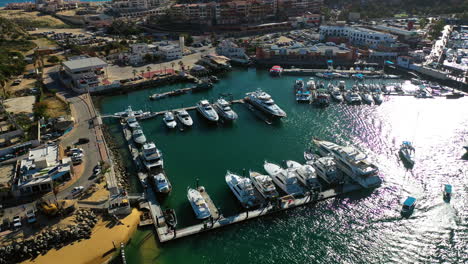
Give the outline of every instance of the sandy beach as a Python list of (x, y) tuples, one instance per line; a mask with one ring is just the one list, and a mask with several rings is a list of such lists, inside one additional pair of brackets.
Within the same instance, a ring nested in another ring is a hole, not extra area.
[(138, 210), (133, 209), (132, 213), (126, 217), (122, 219), (123, 225), (117, 225), (111, 228), (105, 226), (109, 223), (99, 220), (95, 228), (93, 229), (91, 238), (87, 240), (83, 240), (66, 246), (58, 250), (52, 249), (45, 255), (38, 256), (36, 259), (23, 262), (24, 264), (31, 263), (48, 263), (87, 264), (95, 264), (104, 263), (112, 257), (116, 251), (114, 251), (113, 241), (118, 248), (121, 242), (126, 243), (132, 235), (138, 226), (140, 215), (141, 214)]

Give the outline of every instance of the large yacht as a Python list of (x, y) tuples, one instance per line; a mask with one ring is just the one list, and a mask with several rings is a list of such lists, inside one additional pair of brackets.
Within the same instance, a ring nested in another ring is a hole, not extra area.
[(219, 115), (220, 116), (225, 120), (228, 121), (232, 121), (237, 119), (238, 117), (237, 113), (233, 111), (231, 107), (229, 102), (222, 98), (219, 98), (214, 104), (214, 108)]
[(248, 93), (246, 98), (248, 102), (260, 110), (266, 113), (275, 117), (280, 117), (278, 118), (286, 117), (286, 113), (277, 105), (276, 105), (274, 101), (268, 93), (262, 91), (262, 90), (258, 89), (257, 91)]
[(163, 168), (163, 160), (161, 150), (157, 149), (155, 143), (151, 142), (149, 142), (143, 145), (141, 155), (142, 161), (147, 170), (150, 170), (154, 168)]
[(226, 182), (236, 197), (244, 208), (251, 208), (259, 205), (259, 201), (255, 195), (254, 189), (251, 180), (247, 178), (236, 175), (228, 171), (225, 177)]
[(189, 188), (188, 190), (187, 197), (191, 205), (197, 219), (206, 219), (210, 217), (211, 215), (210, 209), (209, 209), (208, 205), (203, 197), (198, 190), (193, 189)]
[(143, 145), (145, 142), (146, 144), (146, 138), (142, 130), (141, 129), (137, 129), (133, 131), (132, 136), (134, 141), (138, 144)]
[(271, 177), (267, 175), (263, 175), (257, 172), (251, 171), (249, 171), (249, 175), (251, 180), (253, 184), (260, 193), (265, 199), (271, 199), (279, 197), (278, 191), (276, 189), (275, 185), (274, 185)]
[(180, 111), (176, 111), (175, 114), (176, 117), (179, 121), (181, 123), (185, 126), (190, 127), (193, 125), (193, 121), (191, 117), (186, 110), (178, 110)]
[(197, 109), (200, 113), (202, 115), (209, 121), (216, 122), (219, 120), (219, 116), (208, 101), (209, 100), (202, 100), (198, 103), (197, 104)]
[(308, 164), (303, 165), (295, 161), (289, 160), (286, 163), (287, 168), (295, 170), (296, 173), (300, 182), (310, 190), (319, 191), (321, 190), (321, 186), (317, 178), (316, 177), (316, 172), (313, 166), (312, 166)]
[(141, 128), (140, 127), (140, 126), (136, 118), (137, 117), (131, 116), (127, 119), (127, 123), (129, 127), (133, 130)]
[(167, 128), (173, 129), (174, 128), (177, 126), (177, 122), (176, 121), (173, 113), (169, 111), (165, 113), (164, 112), (164, 116), (163, 120)]
[(316, 170), (317, 175), (324, 181), (328, 184), (335, 184), (339, 183), (342, 177), (341, 178), (341, 173), (338, 169), (336, 165), (335, 159), (331, 156), (324, 156), (326, 157), (321, 157), (311, 162), (315, 168)]
[(297, 175), (294, 170), (288, 169), (283, 169), (279, 166), (275, 164), (271, 163), (265, 161), (264, 166), (265, 171), (271, 176), (276, 185), (278, 185), (283, 191), (289, 195), (298, 196), (303, 196), (304, 192), (303, 188), (298, 183)]
[(339, 169), (341, 170), (361, 186), (367, 188), (374, 187), (380, 185), (381, 179), (377, 176), (378, 170), (377, 166), (376, 166), (369, 161), (367, 155), (350, 146), (341, 146), (331, 142), (315, 139), (313, 139), (314, 144), (318, 146), (318, 149), (321, 155), (325, 156), (331, 154), (336, 160)]
[(345, 95), (344, 99), (350, 104), (361, 104), (361, 96), (357, 93), (359, 92), (353, 91), (349, 91), (345, 93)]
[(159, 173), (155, 175), (152, 175), (153, 182), (155, 190), (158, 193), (162, 193), (166, 194), (172, 191), (172, 187), (168, 179), (164, 173)]

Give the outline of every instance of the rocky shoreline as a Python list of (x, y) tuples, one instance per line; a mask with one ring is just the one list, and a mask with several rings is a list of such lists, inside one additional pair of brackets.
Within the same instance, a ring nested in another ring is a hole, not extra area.
[(45, 255), (51, 248), (60, 249), (66, 245), (82, 239), (90, 239), (92, 230), (98, 221), (96, 214), (90, 210), (80, 209), (75, 214), (74, 225), (69, 225), (64, 228), (51, 228), (43, 230), (38, 234), (30, 238), (13, 242), (8, 245), (0, 246), (0, 264), (13, 263), (18, 263), (28, 259), (33, 259), (39, 255)]

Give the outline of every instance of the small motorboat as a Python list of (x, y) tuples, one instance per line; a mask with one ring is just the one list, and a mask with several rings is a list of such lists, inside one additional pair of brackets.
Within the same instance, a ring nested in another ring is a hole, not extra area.
[(281, 76), (282, 72), (283, 72), (283, 68), (281, 66), (275, 65), (277, 66), (273, 66), (270, 70), (269, 73), (270, 71), (270, 75), (275, 76)]
[(452, 185), (448, 184), (445, 184), (444, 186), (443, 193), (443, 197), (444, 201), (449, 202), (450, 202), (451, 197), (452, 193)]
[(161, 99), (168, 96), (168, 94), (152, 94), (154, 95), (150, 95), (149, 98), (151, 100), (156, 100)]
[(204, 116), (207, 120), (213, 122), (217, 122), (219, 119), (217, 112), (216, 112), (208, 101), (209, 100), (201, 100), (198, 104), (197, 102), (197, 107), (196, 107), (199, 113)]
[(368, 92), (363, 92), (361, 96), (364, 103), (368, 104), (372, 104), (374, 101), (370, 93)]
[[(187, 197), (190, 203), (195, 214), (196, 218), (202, 220), (211, 217), (211, 213), (207, 203), (199, 191), (195, 189), (189, 188), (188, 190)], [(204, 191), (204, 189), (201, 190)]]
[(399, 154), (402, 160), (411, 167), (414, 166), (415, 160), (414, 161), (415, 150), (410, 141), (403, 141), (402, 145), (400, 147)]
[(168, 179), (164, 173), (159, 173), (155, 175), (152, 175), (153, 183), (154, 184), (155, 192), (160, 193), (167, 194), (172, 191), (172, 187)]
[(345, 94), (345, 100), (350, 104), (361, 104), (361, 97), (357, 92), (349, 91)]
[(174, 228), (177, 226), (177, 219), (176, 214), (174, 209), (165, 209), (163, 213), (165, 220), (165, 222), (169, 227)]
[(180, 110), (175, 112), (175, 115), (177, 119), (181, 123), (185, 126), (190, 127), (193, 125), (193, 121), (191, 117), (187, 111), (185, 110)]
[(376, 91), (372, 94), (373, 98), (373, 100), (376, 102), (374, 103), (378, 105), (382, 104), (382, 103), (384, 99), (382, 92), (379, 90), (377, 91)]
[(407, 217), (409, 217), (413, 212), (416, 205), (417, 199), (413, 197), (409, 196), (410, 197), (407, 197), (403, 204), (401, 212), (402, 216)]
[(344, 99), (341, 92), (339, 88), (336, 88), (331, 91), (331, 96), (335, 101), (339, 102), (343, 102)]
[(163, 120), (166, 126), (167, 127), (171, 129), (175, 128), (177, 125), (177, 123), (172, 112), (169, 111), (165, 113), (164, 116)]

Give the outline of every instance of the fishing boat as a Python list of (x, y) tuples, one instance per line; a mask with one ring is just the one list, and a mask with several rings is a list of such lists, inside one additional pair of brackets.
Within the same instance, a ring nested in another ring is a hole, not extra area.
[(314, 101), (315, 104), (319, 106), (328, 106), (330, 103), (330, 98), (329, 94), (328, 94), (326, 89), (317, 89), (317, 95)]
[(164, 173), (161, 172), (154, 175), (152, 175), (153, 185), (154, 183), (155, 192), (164, 194), (168, 194), (172, 189), (172, 187), (167, 177)]
[(187, 197), (190, 203), (195, 214), (196, 218), (202, 220), (211, 217), (211, 213), (207, 203), (206, 202), (199, 191), (191, 188), (188, 189)]
[(286, 117), (286, 113), (277, 105), (268, 93), (264, 92), (260, 89), (256, 90), (258, 91), (247, 93), (246, 101), (258, 109), (267, 114), (274, 117), (281, 118)]
[(316, 176), (316, 172), (313, 166), (307, 164), (303, 165), (295, 161), (289, 160), (287, 160), (286, 163), (287, 168), (295, 170), (296, 173), (298, 177), (298, 180), (308, 189), (312, 191), (319, 191), (321, 190), (321, 186)]
[(249, 171), (249, 176), (253, 185), (265, 199), (273, 199), (279, 197), (278, 191), (276, 189), (275, 185), (274, 185), (271, 177), (267, 175), (263, 175), (257, 172), (251, 171)]
[(219, 98), (214, 104), (214, 108), (221, 118), (222, 117), (224, 120), (229, 121), (233, 121), (237, 119), (238, 117), (237, 113), (233, 111), (231, 107), (229, 102), (222, 98)]
[(414, 155), (415, 157), (415, 150), (410, 141), (403, 141), (402, 145), (401, 145), (399, 150), (399, 154), (402, 160), (408, 164), (408, 165), (413, 166), (415, 162)]
[(351, 146), (343, 146), (327, 141), (321, 140), (314, 138), (313, 142), (318, 148), (318, 150), (322, 156), (332, 155), (335, 158), (338, 168), (342, 171), (358, 184), (365, 188), (372, 188), (380, 185), (382, 181), (377, 175), (379, 171), (378, 167), (369, 161), (367, 155)]
[(444, 201), (449, 202), (451, 198), (452, 192), (452, 185), (448, 184), (445, 184), (444, 186), (443, 193), (443, 197)]
[(228, 186), (244, 208), (248, 209), (259, 205), (259, 201), (255, 195), (254, 188), (250, 179), (248, 178), (239, 176), (228, 171), (225, 176), (225, 180)]
[(193, 125), (193, 121), (191, 117), (187, 111), (185, 110), (180, 110), (175, 112), (175, 115), (177, 119), (181, 123), (185, 126), (187, 127), (191, 127)]
[(269, 73), (270, 71), (270, 75), (275, 76), (281, 76), (282, 72), (283, 72), (283, 68), (281, 66), (275, 65), (277, 66), (273, 66), (270, 70)]
[(197, 107), (196, 107), (199, 113), (209, 121), (213, 122), (217, 122), (219, 119), (217, 112), (216, 112), (208, 101), (209, 100), (201, 100), (198, 104), (197, 102)]
[(320, 157), (311, 161), (316, 170), (316, 173), (318, 177), (319, 177), (328, 184), (330, 184), (330, 185), (339, 183), (342, 177), (340, 172), (337, 167), (335, 160), (332, 156), (327, 156), (323, 157)]
[(163, 168), (163, 160), (161, 151), (156, 147), (155, 143), (151, 142), (148, 142), (143, 145), (141, 154), (141, 158), (144, 165), (147, 170), (149, 171), (155, 168)]
[(297, 197), (303, 196), (304, 192), (303, 188), (299, 185), (296, 173), (292, 170), (286, 170), (275, 164), (265, 161), (264, 166), (265, 171), (269, 174), (277, 186), (279, 186), (286, 194), (291, 195)]
[(177, 126), (177, 122), (176, 121), (173, 113), (169, 111), (164, 113), (164, 117), (163, 120), (167, 128), (173, 129), (174, 128)]
[(409, 217), (413, 212), (416, 205), (417, 199), (413, 197), (409, 196), (408, 196), (404, 202), (401, 210), (401, 214), (406, 217)]
[(142, 130), (141, 129), (137, 129), (132, 132), (132, 136), (135, 143), (142, 145), (146, 143), (146, 138)]
[(176, 214), (174, 209), (165, 209), (163, 212), (163, 217), (164, 215), (165, 222), (169, 227), (174, 228), (177, 226), (177, 219)]

